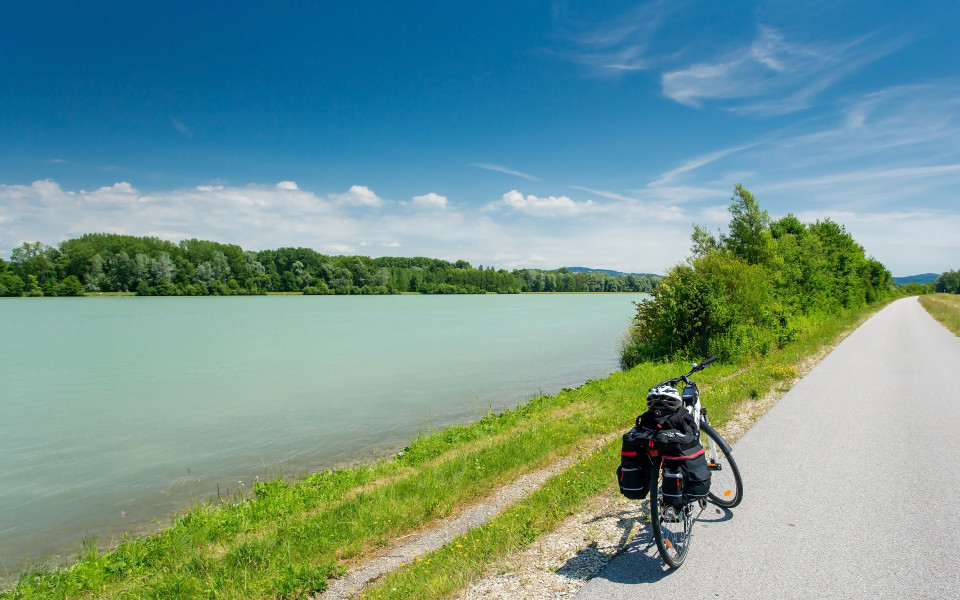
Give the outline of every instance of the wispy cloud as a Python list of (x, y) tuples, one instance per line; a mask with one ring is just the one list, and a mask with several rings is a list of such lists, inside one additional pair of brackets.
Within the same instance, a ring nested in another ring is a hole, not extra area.
[(171, 121), (175, 129), (188, 138), (193, 138), (193, 133), (182, 121), (175, 117), (171, 117)]
[(878, 36), (864, 36), (851, 40), (831, 43), (790, 41), (777, 29), (760, 26), (755, 40), (749, 45), (729, 52), (716, 61), (697, 63), (684, 68), (663, 73), (661, 80), (664, 95), (682, 104), (698, 108), (709, 100), (751, 100), (747, 103), (734, 105), (732, 109), (740, 112), (764, 114), (780, 114), (797, 111), (810, 106), (815, 96), (841, 79), (903, 46), (906, 40), (878, 41)]
[(673, 183), (679, 175), (689, 172), (709, 164), (734, 153), (753, 147), (757, 143), (749, 143), (723, 149), (697, 157), (687, 161), (681, 166), (666, 172), (650, 183), (648, 187), (659, 187), (668, 185)]
[(469, 166), (475, 167), (487, 170), (499, 172), (523, 178), (532, 181), (539, 181), (539, 178), (528, 174), (499, 165), (487, 163), (471, 163)]
[(840, 104), (839, 113), (816, 130), (806, 122), (802, 131), (793, 133), (783, 132), (767, 149), (778, 153), (784, 161), (788, 156), (794, 165), (827, 164), (834, 165), (840, 161), (869, 157), (874, 159), (886, 157), (893, 163), (940, 162), (960, 159), (960, 149), (955, 141), (960, 138), (960, 82), (953, 80), (943, 80), (914, 85), (891, 87), (861, 96), (847, 99)]
[(614, 200), (625, 202), (636, 202), (637, 198), (625, 195), (619, 192), (605, 190), (601, 190), (580, 186), (569, 186), (573, 189), (576, 189), (582, 191), (598, 196)]
[[(556, 52), (561, 56), (589, 68), (594, 75), (607, 75), (656, 68), (661, 59), (651, 57), (650, 49), (655, 46), (656, 35), (667, 19), (687, 3), (679, 1), (658, 0), (639, 4), (627, 12), (602, 24), (584, 30), (575, 20), (568, 20), (557, 24), (558, 28), (566, 30), (562, 36), (570, 45), (569, 49)], [(577, 31), (568, 31), (575, 27)]]
[(886, 186), (891, 181), (902, 183), (912, 180), (926, 180), (934, 178), (948, 177), (955, 180), (960, 176), (960, 164), (950, 164), (918, 167), (888, 168), (876, 168), (810, 177), (801, 179), (781, 181), (775, 183), (763, 185), (763, 189), (769, 191), (777, 191), (786, 189), (795, 190), (814, 188), (828, 188), (846, 185), (862, 185), (868, 183)]

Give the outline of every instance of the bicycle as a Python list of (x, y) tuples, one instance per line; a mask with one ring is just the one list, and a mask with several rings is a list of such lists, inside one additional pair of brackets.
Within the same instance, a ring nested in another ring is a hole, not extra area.
[[(653, 388), (665, 385), (675, 387), (682, 382), (684, 386), (681, 396), (685, 407), (690, 411), (698, 425), (700, 441), (704, 449), (710, 474), (710, 490), (707, 496), (712, 503), (724, 508), (732, 508), (741, 503), (743, 491), (741, 475), (732, 454), (732, 449), (709, 422), (706, 409), (701, 406), (697, 384), (688, 378), (715, 361), (718, 357), (711, 357), (699, 364), (695, 364), (689, 372), (679, 377), (662, 382)], [(649, 449), (652, 466), (650, 484), (650, 514), (652, 531), (660, 554), (666, 564), (673, 568), (679, 567), (683, 562), (689, 548), (692, 527), (706, 505), (705, 499), (686, 501), (678, 505), (664, 502), (663, 485), (664, 476), (679, 477), (672, 473), (665, 473), (659, 450)]]

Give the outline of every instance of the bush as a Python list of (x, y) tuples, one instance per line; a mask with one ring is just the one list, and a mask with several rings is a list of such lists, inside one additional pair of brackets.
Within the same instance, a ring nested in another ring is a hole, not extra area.
[(862, 249), (842, 226), (828, 220), (805, 226), (791, 214), (773, 223), (749, 192), (738, 184), (732, 197), (730, 234), (716, 239), (700, 226), (693, 227), (694, 256), (672, 268), (646, 301), (638, 303), (633, 329), (621, 346), (621, 365), (625, 370), (643, 361), (696, 360), (715, 355), (734, 361), (765, 354), (796, 339), (812, 322), (892, 296), (896, 292), (889, 271), (875, 259), (865, 257)]

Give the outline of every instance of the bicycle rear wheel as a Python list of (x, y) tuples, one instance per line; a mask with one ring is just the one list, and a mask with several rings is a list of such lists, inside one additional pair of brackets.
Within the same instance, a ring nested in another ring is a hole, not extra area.
[(666, 564), (672, 568), (678, 568), (683, 562), (689, 548), (691, 532), (694, 520), (693, 509), (693, 504), (687, 504), (680, 507), (664, 505), (661, 485), (662, 481), (662, 467), (658, 465), (651, 470), (650, 501), (651, 528), (660, 554)]
[(733, 508), (740, 504), (743, 495), (742, 480), (740, 473), (729, 446), (717, 432), (707, 422), (701, 422), (700, 437), (701, 444), (705, 449), (709, 469), (711, 473), (711, 484), (708, 496), (712, 503), (725, 508)]

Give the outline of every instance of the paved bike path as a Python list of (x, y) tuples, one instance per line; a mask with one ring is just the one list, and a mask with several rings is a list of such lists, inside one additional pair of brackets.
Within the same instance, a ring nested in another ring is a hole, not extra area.
[(913, 297), (893, 302), (854, 332), (777, 403), (733, 448), (743, 476), (745, 494), (742, 504), (728, 513), (709, 505), (694, 528), (691, 548), (684, 564), (672, 572), (663, 567), (648, 528), (575, 597), (580, 600), (632, 598), (960, 598), (960, 360), (960, 339), (931, 318)]

